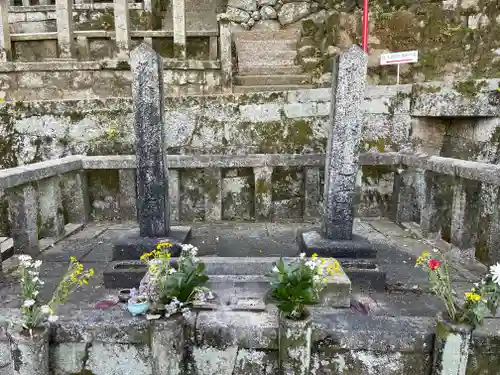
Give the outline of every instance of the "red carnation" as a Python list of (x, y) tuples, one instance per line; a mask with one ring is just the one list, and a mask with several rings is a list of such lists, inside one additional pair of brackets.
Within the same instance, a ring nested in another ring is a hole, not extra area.
[(441, 262), (435, 259), (431, 259), (428, 261), (428, 265), (430, 269), (434, 271), (438, 269), (440, 267), (441, 263)]

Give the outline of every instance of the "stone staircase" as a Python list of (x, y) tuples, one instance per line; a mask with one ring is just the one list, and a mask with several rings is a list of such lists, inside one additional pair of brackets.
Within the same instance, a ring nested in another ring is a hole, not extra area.
[(236, 47), (237, 61), (237, 72), (234, 77), (234, 93), (261, 91), (278, 91), (311, 88), (309, 75), (304, 73), (301, 66), (297, 64), (297, 42), (300, 35), (300, 30), (291, 29), (287, 30), (266, 31), (262, 30), (238, 32), (234, 34), (234, 42)]

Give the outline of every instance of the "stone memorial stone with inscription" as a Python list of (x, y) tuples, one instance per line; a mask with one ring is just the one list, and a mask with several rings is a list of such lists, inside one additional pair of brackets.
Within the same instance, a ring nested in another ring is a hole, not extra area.
[(331, 123), (325, 167), (324, 208), (321, 232), (311, 231), (302, 233), (299, 240), (299, 248), (309, 256), (316, 252), (320, 256), (338, 258), (351, 278), (367, 277), (371, 282), (385, 285), (385, 275), (379, 272), (375, 261), (377, 252), (376, 248), (364, 238), (353, 234), (353, 202), (356, 186), (356, 178), (358, 170), (359, 146), (363, 124), (363, 116), (362, 105), (364, 99), (367, 68), (367, 57), (364, 51), (357, 46), (352, 46), (344, 53), (338, 56), (333, 69)]
[(132, 87), (137, 168), (137, 205), (139, 232), (131, 232), (113, 245), (113, 260), (138, 260), (142, 253), (153, 250), (159, 242), (167, 241), (176, 245), (171, 249), (175, 257), (179, 251), (179, 245), (189, 240), (191, 232), (191, 227), (170, 225), (170, 214), (168, 174), (165, 145), (163, 70), (161, 57), (148, 45), (144, 43), (131, 52), (131, 67), (133, 78)]

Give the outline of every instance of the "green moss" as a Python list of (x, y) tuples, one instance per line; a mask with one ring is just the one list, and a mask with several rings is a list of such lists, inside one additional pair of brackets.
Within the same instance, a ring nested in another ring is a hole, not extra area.
[[(77, 14), (74, 15), (74, 21), (73, 21), (76, 26), (76, 30), (105, 30), (110, 31), (114, 30), (115, 26), (114, 13), (112, 9), (104, 9), (99, 11), (99, 13), (96, 13), (96, 10), (79, 10)], [(88, 20), (84, 22), (79, 22), (79, 17), (82, 16)]]
[(70, 375), (96, 375), (93, 372), (87, 369), (84, 369), (78, 372), (71, 373)]
[(477, 96), (477, 95), (487, 84), (484, 80), (482, 81), (477, 81), (470, 79), (472, 80), (461, 81), (455, 82), (454, 87), (455, 90), (459, 93), (469, 98), (473, 98)]
[(394, 173), (391, 166), (381, 165), (365, 165), (360, 168), (362, 168), (362, 182), (368, 185), (377, 185), (383, 176)]

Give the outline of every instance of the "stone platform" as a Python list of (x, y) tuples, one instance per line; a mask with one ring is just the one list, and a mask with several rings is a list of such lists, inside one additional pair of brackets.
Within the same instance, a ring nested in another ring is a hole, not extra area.
[[(443, 244), (427, 243), (386, 219), (355, 221), (355, 233), (381, 246), (376, 258), (380, 267), (387, 275), (386, 291), (372, 291), (354, 282), (349, 307), (336, 308), (316, 306), (311, 308), (313, 321), (311, 344), (310, 374), (322, 375), (363, 374), (395, 375), (415, 373), (424, 375), (430, 372), (433, 334), (435, 330), (435, 314), (444, 308), (437, 299), (430, 294), (425, 273), (414, 267), (414, 261), (421, 252)], [(48, 299), (68, 264), (70, 256), (76, 256), (87, 267), (94, 267), (96, 274), (87, 287), (79, 290), (57, 312), (61, 317), (51, 336), (50, 362), (55, 374), (62, 375), (89, 373), (96, 375), (157, 375), (169, 373), (166, 368), (158, 368), (161, 353), (173, 353), (168, 345), (179, 340), (174, 320), (147, 321), (144, 317), (132, 318), (117, 301), (117, 289), (104, 288), (103, 271), (111, 264), (113, 243), (126, 236), (134, 224), (95, 223), (88, 226), (42, 253), (41, 277), (45, 282), (41, 294), (42, 301)], [(275, 305), (254, 302), (233, 294), (229, 301), (204, 307), (185, 323), (189, 326), (184, 339), (190, 350), (178, 354), (195, 370), (194, 375), (232, 375), (275, 374), (277, 370), (278, 314)], [(317, 227), (317, 223), (216, 223), (212, 224), (193, 224), (192, 244), (198, 246), (215, 281), (233, 288), (234, 280), (216, 274), (231, 272), (239, 274), (264, 272), (271, 260), (263, 257), (296, 256), (297, 250), (296, 241), (302, 229), (311, 230)], [(498, 319), (487, 319), (486, 325), (475, 330), (470, 362), (472, 374), (497, 375), (498, 366), (492, 364), (500, 350), (496, 336), (500, 323)], [(19, 282), (10, 270), (16, 263), (12, 260), (4, 263), (4, 277), (0, 282), (0, 323), (16, 315), (21, 304)], [(468, 289), (477, 277), (475, 270), (453, 264), (453, 284), (460, 293)], [(8, 342), (4, 331), (0, 328), (0, 373), (9, 367)], [(261, 258), (251, 267), (252, 259)]]

